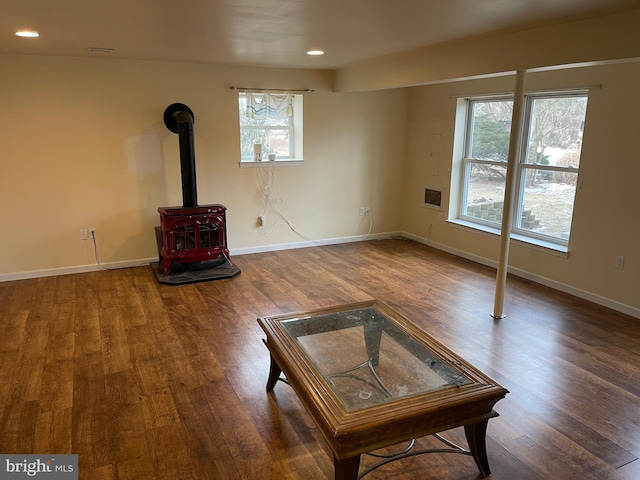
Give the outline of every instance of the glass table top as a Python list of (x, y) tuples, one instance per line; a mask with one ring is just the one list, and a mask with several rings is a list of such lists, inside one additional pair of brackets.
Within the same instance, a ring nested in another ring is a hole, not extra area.
[(440, 356), (401, 328), (373, 306), (298, 318), (283, 319), (280, 323), (284, 330), (299, 346), (347, 411), (353, 411), (407, 397), (448, 388), (457, 388), (473, 381), (465, 375), (463, 366)]

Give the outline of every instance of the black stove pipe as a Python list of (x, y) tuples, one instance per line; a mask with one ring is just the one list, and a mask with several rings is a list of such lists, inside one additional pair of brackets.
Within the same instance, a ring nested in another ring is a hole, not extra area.
[(164, 115), (164, 123), (170, 131), (179, 135), (180, 158), (182, 185), (183, 207), (197, 207), (197, 194), (194, 139), (194, 132), (193, 128), (194, 120), (194, 115), (190, 108), (184, 104), (174, 103), (166, 108)]

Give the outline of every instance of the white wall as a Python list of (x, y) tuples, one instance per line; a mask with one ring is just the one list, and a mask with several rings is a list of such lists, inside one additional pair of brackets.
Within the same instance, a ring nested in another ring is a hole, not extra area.
[[(374, 93), (332, 94), (332, 72), (121, 60), (0, 55), (1, 148), (0, 165), (0, 279), (39, 275), (95, 263), (92, 243), (79, 239), (80, 228), (97, 227), (100, 257), (103, 263), (128, 263), (157, 256), (154, 228), (158, 223), (157, 207), (182, 204), (178, 137), (165, 128), (162, 115), (169, 103), (186, 103), (195, 113), (195, 142), (199, 204), (222, 203), (228, 208), (228, 242), (232, 251), (311, 240), (347, 238), (368, 233), (369, 220), (358, 215), (359, 206), (371, 206), (377, 232), (397, 231), (401, 225), (396, 209), (387, 199), (400, 197), (403, 168), (408, 92), (400, 90)], [(255, 222), (263, 210), (254, 168), (240, 168), (237, 95), (229, 86), (316, 89), (304, 97), (304, 166), (275, 168), (275, 188), (285, 201), (284, 212), (303, 238), (291, 231), (281, 219), (269, 218), (270, 228), (260, 231)]]
[[(621, 64), (527, 74), (526, 90), (539, 90), (578, 87), (601, 84), (603, 88), (590, 90), (579, 177), (583, 187), (577, 191), (568, 259), (537, 249), (513, 244), (510, 251), (510, 267), (519, 273), (560, 288), (636, 314), (640, 312), (640, 215), (637, 208), (640, 203), (640, 164), (637, 153), (637, 113), (640, 109), (640, 63)], [(425, 232), (425, 225), (432, 224), (430, 241), (444, 248), (483, 261), (496, 261), (499, 249), (499, 238), (446, 223), (446, 215), (420, 206), (423, 184), (441, 185), (448, 193), (454, 156), (454, 127), (457, 99), (461, 95), (484, 94), (511, 91), (515, 88), (515, 76), (449, 83), (411, 88), (408, 151), (404, 228), (411, 233)], [(430, 134), (441, 134), (440, 158), (436, 168), (426, 169)], [(624, 271), (613, 268), (616, 255), (625, 255)]]

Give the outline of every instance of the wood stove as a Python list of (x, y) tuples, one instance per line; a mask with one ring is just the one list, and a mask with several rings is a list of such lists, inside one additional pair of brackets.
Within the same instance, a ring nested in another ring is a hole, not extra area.
[[(232, 263), (227, 245), (226, 224), (226, 207), (219, 204), (197, 206), (197, 199), (193, 129), (194, 115), (190, 108), (184, 104), (176, 103), (168, 106), (164, 113), (164, 122), (168, 129), (179, 136), (183, 202), (183, 207), (158, 207), (161, 226), (156, 228), (159, 252), (159, 260), (156, 274), (160, 281), (169, 276), (172, 264), (176, 261), (199, 272), (199, 277), (184, 275), (184, 267), (181, 274), (185, 279), (170, 283), (181, 283), (218, 278), (226, 278), (237, 275), (241, 271)], [(210, 270), (203, 275), (202, 270)]]
[(162, 240), (160, 254), (162, 261), (162, 271), (165, 277), (168, 273), (173, 259), (185, 263), (201, 262), (217, 259), (222, 255), (231, 263), (226, 236), (226, 208), (222, 205), (206, 205), (192, 208), (178, 207), (162, 207), (158, 209), (160, 215)]

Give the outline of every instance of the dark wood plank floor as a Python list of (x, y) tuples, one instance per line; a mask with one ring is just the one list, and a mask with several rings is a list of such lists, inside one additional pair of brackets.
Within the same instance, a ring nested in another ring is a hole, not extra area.
[[(271, 395), (265, 392), (269, 358), (256, 317), (380, 298), (511, 391), (496, 407), (501, 416), (488, 422), (488, 453), (494, 479), (639, 479), (640, 473), (640, 326), (639, 320), (523, 280), (509, 277), (503, 321), (491, 319), (495, 271), (416, 243), (400, 240), (384, 240), (234, 257), (243, 274), (236, 278), (176, 287), (159, 285), (148, 267), (0, 283), (0, 453), (78, 453), (81, 479), (332, 479), (332, 460), (318, 431), (289, 387), (280, 383)], [(366, 479), (479, 479), (478, 472), (470, 456), (430, 454), (403, 460), (373, 471)], [(462, 430), (448, 432), (449, 439), (465, 443)], [(433, 439), (421, 439), (421, 447), (431, 446)]]

